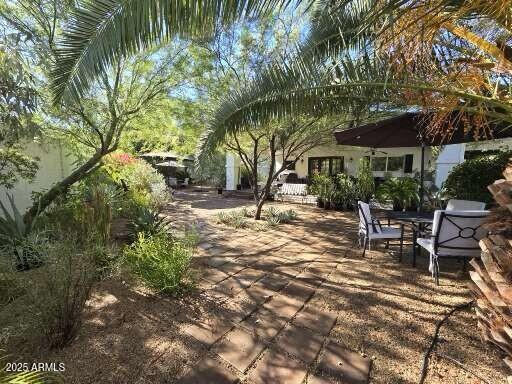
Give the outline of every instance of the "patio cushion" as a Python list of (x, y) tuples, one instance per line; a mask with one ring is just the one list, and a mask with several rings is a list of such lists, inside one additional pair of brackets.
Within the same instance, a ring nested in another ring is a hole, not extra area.
[(467, 210), (474, 211), (472, 210), (481, 211), (485, 210), (486, 203), (482, 202), (465, 200), (451, 199), (447, 202), (446, 210), (451, 211), (456, 211), (454, 210), (463, 211)]
[(401, 238), (401, 229), (392, 227), (380, 227), (380, 232), (376, 232), (370, 233), (368, 235), (370, 239), (392, 239)]

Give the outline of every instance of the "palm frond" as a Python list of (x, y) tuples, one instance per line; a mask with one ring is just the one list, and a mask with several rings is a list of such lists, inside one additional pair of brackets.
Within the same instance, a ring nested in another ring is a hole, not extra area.
[(229, 23), (237, 19), (263, 16), (280, 8), (290, 6), (291, 0), (217, 0), (207, 1), (195, 0), (180, 2), (165, 0), (87, 0), (72, 12), (69, 24), (63, 33), (63, 37), (56, 47), (56, 62), (52, 72), (52, 93), (56, 103), (64, 99), (80, 97), (94, 79), (119, 58), (143, 49), (162, 41), (167, 41), (175, 37), (201, 36), (209, 34), (217, 23)]

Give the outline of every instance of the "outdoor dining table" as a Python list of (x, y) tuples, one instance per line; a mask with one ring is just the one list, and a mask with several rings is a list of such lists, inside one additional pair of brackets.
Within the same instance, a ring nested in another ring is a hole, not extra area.
[(388, 220), (388, 225), (390, 224), (391, 220), (401, 222), (407, 225), (412, 229), (413, 237), (413, 259), (412, 264), (414, 268), (416, 265), (416, 251), (417, 247), (416, 240), (419, 234), (421, 234), (431, 226), (433, 222), (434, 213), (426, 213), (424, 212), (420, 213), (416, 211), (402, 211), (380, 210), (379, 213)]

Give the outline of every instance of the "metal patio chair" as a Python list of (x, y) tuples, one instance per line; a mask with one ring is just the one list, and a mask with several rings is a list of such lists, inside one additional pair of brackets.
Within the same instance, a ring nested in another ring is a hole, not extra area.
[(484, 219), (489, 213), (489, 211), (476, 210), (472, 211), (461, 211), (435, 210), (431, 236), (430, 238), (418, 238), (416, 243), (426, 250), (430, 253), (430, 262), (429, 269), (435, 279), (437, 285), (439, 285), (439, 258), (463, 258), (465, 267), (468, 258), (479, 257), (481, 252), (479, 245), (479, 240), (486, 236), (488, 232), (482, 225)]

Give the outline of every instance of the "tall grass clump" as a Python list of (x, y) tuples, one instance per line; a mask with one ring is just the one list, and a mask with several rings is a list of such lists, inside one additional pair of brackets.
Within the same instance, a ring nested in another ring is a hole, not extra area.
[(197, 240), (195, 235), (188, 235), (184, 238), (180, 239), (174, 237), (163, 231), (152, 235), (149, 235), (143, 232), (138, 233), (138, 237), (130, 246), (126, 247), (124, 252), (125, 260), (132, 272), (151, 288), (160, 293), (173, 294), (180, 294), (187, 290), (191, 284), (191, 272), (190, 265), (193, 252)]
[(89, 247), (83, 247), (73, 236), (56, 239), (45, 238), (40, 235), (27, 237), (24, 246), (33, 250), (37, 249), (38, 257), (41, 263), (40, 267), (21, 273), (16, 271), (16, 266), (8, 262), (13, 250), (8, 247), (3, 247), (1, 253), (3, 262), (0, 267), (0, 278), (11, 281), (16, 290), (17, 296), (13, 296), (0, 307), (0, 316), (2, 320), (2, 328), (1, 332), (4, 338), (11, 337), (31, 342), (39, 341), (50, 348), (61, 348), (69, 345), (76, 336), (81, 326), (83, 312), (93, 284), (97, 277), (93, 253)]

